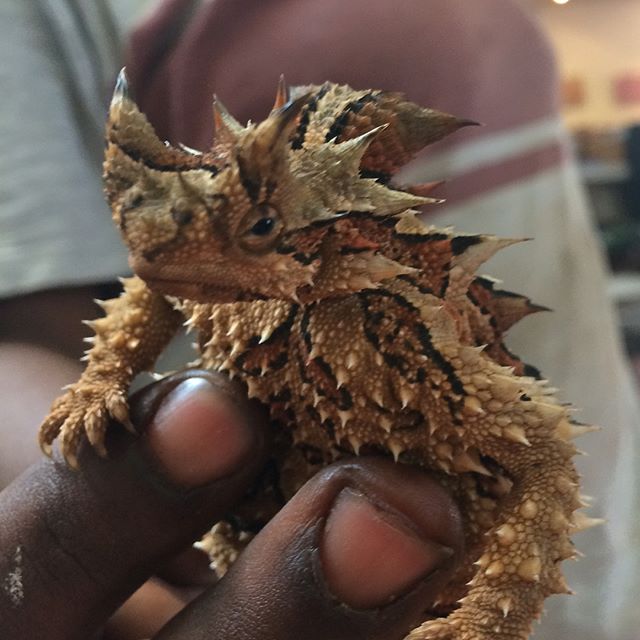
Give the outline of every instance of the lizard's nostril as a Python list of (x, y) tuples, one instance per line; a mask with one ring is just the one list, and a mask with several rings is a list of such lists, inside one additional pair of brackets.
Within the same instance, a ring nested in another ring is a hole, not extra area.
[(180, 209), (172, 208), (171, 213), (172, 218), (178, 226), (184, 226), (188, 224), (192, 221), (193, 217), (193, 212), (189, 210)]

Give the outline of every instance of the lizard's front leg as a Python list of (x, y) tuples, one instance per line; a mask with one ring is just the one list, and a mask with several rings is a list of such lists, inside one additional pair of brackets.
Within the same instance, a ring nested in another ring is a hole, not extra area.
[(134, 277), (123, 280), (124, 290), (120, 297), (101, 303), (106, 313), (105, 317), (88, 323), (96, 333), (90, 341), (94, 343), (87, 356), (88, 364), (80, 379), (66, 389), (65, 393), (56, 400), (40, 428), (39, 439), (40, 445), (45, 453), (50, 454), (52, 442), (59, 436), (61, 452), (70, 466), (77, 467), (77, 453), (83, 433), (101, 456), (106, 454), (104, 443), (105, 433), (110, 417), (128, 426), (129, 422), (127, 396), (128, 387), (136, 374), (150, 368), (179, 325), (181, 317), (161, 295), (150, 290), (141, 279)]

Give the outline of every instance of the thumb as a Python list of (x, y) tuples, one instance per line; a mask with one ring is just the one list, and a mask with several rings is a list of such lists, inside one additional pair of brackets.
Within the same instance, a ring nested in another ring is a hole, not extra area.
[(40, 637), (45, 628), (49, 640), (87, 638), (101, 626), (112, 611), (151, 575), (156, 567), (199, 536), (241, 498), (261, 468), (266, 447), (260, 418), (229, 382), (208, 372), (186, 371), (145, 388), (131, 399), (131, 416), (144, 435), (137, 439), (115, 425), (110, 431), (110, 460), (99, 459), (87, 445), (80, 454), (81, 472), (74, 472), (58, 460), (41, 460), (0, 494), (0, 581), (5, 588), (0, 591), (0, 618), (8, 637), (18, 640)]

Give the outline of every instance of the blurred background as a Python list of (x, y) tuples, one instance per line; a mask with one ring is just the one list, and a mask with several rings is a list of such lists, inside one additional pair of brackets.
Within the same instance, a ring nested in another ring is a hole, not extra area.
[[(640, 444), (637, 397), (640, 377), (640, 0), (0, 0), (0, 213), (0, 384), (5, 396), (0, 406), (0, 489), (39, 455), (34, 431), (62, 385), (78, 379), (83, 320), (97, 315), (91, 299), (117, 294), (116, 276), (126, 273), (126, 256), (102, 196), (101, 174), (104, 116), (117, 71), (126, 60), (135, 97), (163, 138), (201, 148), (209, 144), (211, 97), (215, 90), (237, 119), (262, 118), (269, 110), (278, 76), (283, 70), (290, 84), (332, 81), (403, 91), (414, 101), (483, 122), (487, 126), (468, 128), (416, 159), (402, 178), (417, 182), (445, 178), (443, 213), (429, 212), (428, 222), (465, 231), (536, 239), (500, 253), (483, 271), (504, 279), (506, 288), (525, 293), (556, 312), (527, 318), (510, 333), (508, 345), (543, 371), (582, 412), (580, 419), (606, 428), (578, 444), (591, 454), (578, 460), (586, 494), (597, 496), (593, 514), (609, 522), (576, 540), (589, 559), (567, 566), (568, 581), (580, 597), (551, 599), (535, 639), (638, 640), (640, 612), (636, 604), (640, 572)], [(635, 372), (635, 380), (620, 347), (618, 330)]]
[(607, 289), (618, 308), (626, 346), (637, 374), (640, 374), (640, 28), (640, 3), (634, 0), (520, 0), (537, 17), (554, 47), (562, 83), (563, 117), (571, 133), (579, 162), (580, 175), (587, 189), (597, 227), (612, 270)]

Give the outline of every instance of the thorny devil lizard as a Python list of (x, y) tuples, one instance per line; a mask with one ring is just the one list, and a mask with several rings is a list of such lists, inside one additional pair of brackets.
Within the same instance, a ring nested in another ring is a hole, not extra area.
[[(463, 235), (424, 225), (412, 208), (435, 202), (427, 185), (400, 188), (390, 180), (417, 151), (470, 122), (412, 104), (400, 94), (327, 84), (288, 90), (281, 80), (272, 112), (263, 122), (242, 127), (217, 101), (214, 108), (215, 141), (206, 153), (162, 143), (128, 94), (124, 71), (118, 80), (108, 119), (104, 181), (113, 216), (128, 246), (135, 276), (125, 280), (121, 297), (101, 303), (107, 316), (90, 323), (96, 333), (84, 373), (54, 404), (40, 431), (41, 446), (48, 452), (57, 436), (66, 461), (77, 466), (76, 452), (84, 435), (101, 455), (109, 418), (128, 423), (127, 390), (134, 375), (149, 368), (182, 321), (199, 332), (200, 365), (242, 379), (249, 395), (267, 404), (280, 434), (275, 456), (280, 475), (278, 494), (288, 497), (321, 466), (345, 456), (374, 451), (430, 470), (455, 497), (463, 513), (466, 543), (465, 561), (439, 599), (437, 611), (409, 634), (408, 639), (526, 639), (547, 595), (568, 592), (559, 563), (577, 554), (568, 536), (597, 522), (582, 514), (572, 439), (593, 427), (577, 424), (534, 368), (526, 365), (504, 347), (503, 334), (520, 318), (541, 309), (522, 296), (495, 289), (494, 281), (476, 275), (476, 269), (499, 249), (515, 242), (486, 235)], [(219, 543), (226, 531), (231, 546), (237, 533), (230, 524), (219, 526), (214, 552), (222, 563), (232, 552)]]

